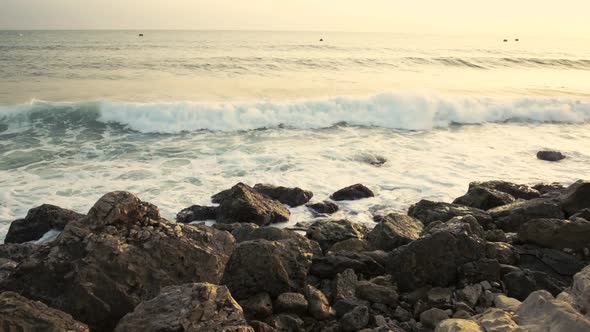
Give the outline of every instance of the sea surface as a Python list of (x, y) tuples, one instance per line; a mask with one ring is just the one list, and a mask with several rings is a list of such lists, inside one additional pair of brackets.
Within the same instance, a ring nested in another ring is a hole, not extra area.
[[(171, 220), (180, 209), (195, 204), (209, 204), (209, 196), (238, 182), (298, 186), (315, 192), (314, 200), (324, 200), (337, 189), (361, 182), (375, 191), (376, 198), (344, 203), (338, 216), (370, 223), (371, 214), (404, 209), (421, 198), (449, 201), (465, 192), (470, 181), (499, 179), (530, 184), (545, 181), (568, 183), (588, 176), (590, 150), (590, 40), (551, 37), (406, 35), (383, 33), (143, 31), (0, 31), (0, 241), (4, 236), (11, 221), (44, 202), (85, 213), (103, 193), (126, 189), (159, 206), (163, 215)], [(541, 149), (559, 149), (569, 157), (558, 164), (536, 160), (535, 153)], [(292, 210), (292, 223), (312, 218), (304, 206)]]

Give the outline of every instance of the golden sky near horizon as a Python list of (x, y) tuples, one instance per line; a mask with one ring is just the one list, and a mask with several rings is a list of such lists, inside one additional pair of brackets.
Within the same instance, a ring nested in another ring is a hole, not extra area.
[(409, 33), (467, 33), (537, 35), (590, 36), (590, 1), (586, 0), (504, 0), (488, 1), (466, 0), (295, 0), (288, 1), (272, 0), (251, 0), (245, 1), (225, 0), (40, 0), (0, 0), (0, 29), (176, 29), (239, 30), (303, 30), (326, 31), (379, 31)]

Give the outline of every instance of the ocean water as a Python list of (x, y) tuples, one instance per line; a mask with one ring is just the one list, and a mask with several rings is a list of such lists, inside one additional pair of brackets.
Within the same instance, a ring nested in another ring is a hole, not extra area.
[[(465, 192), (469, 181), (499, 179), (530, 184), (543, 181), (569, 182), (586, 177), (590, 158), (590, 78), (590, 40), (513, 36), (461, 36), (405, 35), (380, 33), (143, 31), (145, 37), (138, 37), (139, 31), (0, 31), (0, 240), (4, 237), (10, 221), (25, 215), (28, 209), (46, 202), (85, 213), (104, 192), (126, 189), (159, 206), (163, 215), (170, 218), (189, 204), (207, 204), (211, 195), (238, 182), (298, 186), (315, 192), (314, 200), (322, 200), (341, 187), (360, 182), (375, 190), (376, 198), (343, 203), (338, 216), (370, 223), (372, 213), (404, 209), (421, 198), (449, 201)], [(569, 157), (560, 163), (541, 162), (534, 156), (539, 149), (559, 149)], [(292, 210), (292, 223), (312, 218), (304, 206)], [(386, 158), (385, 165), (374, 165), (375, 160)]]

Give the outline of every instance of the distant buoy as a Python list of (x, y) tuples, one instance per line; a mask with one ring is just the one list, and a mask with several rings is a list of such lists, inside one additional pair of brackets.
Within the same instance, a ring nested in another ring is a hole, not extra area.
[(514, 40), (517, 42), (520, 40), (517, 38)]
[(506, 39), (502, 40), (505, 42), (508, 42), (508, 40)]
[(145, 36), (144, 35), (140, 33), (139, 36), (141, 37)]
[(322, 42), (324, 41), (322, 37), (319, 41)]

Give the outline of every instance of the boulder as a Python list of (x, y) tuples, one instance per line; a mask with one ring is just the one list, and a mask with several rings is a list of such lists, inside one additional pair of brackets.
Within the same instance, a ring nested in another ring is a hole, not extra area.
[(528, 199), (538, 198), (542, 195), (540, 192), (528, 186), (520, 184), (517, 184), (505, 181), (487, 181), (485, 182), (474, 182), (470, 183), (469, 187), (470, 189), (474, 187), (479, 186), (486, 187), (498, 191), (506, 193), (512, 196), (517, 199), (530, 200)]
[(426, 294), (426, 299), (430, 305), (435, 306), (442, 306), (447, 305), (451, 303), (452, 294), (452, 290), (450, 288), (432, 287)]
[(554, 162), (562, 160), (566, 158), (566, 156), (560, 152), (558, 151), (541, 151), (537, 152), (537, 158), (541, 160)]
[(73, 319), (70, 315), (58, 310), (51, 308), (40, 302), (27, 299), (13, 292), (4, 292), (0, 294), (0, 324), (2, 331), (10, 332), (13, 331), (36, 331), (59, 332), (63, 331), (80, 332), (89, 332), (89, 328), (84, 324)]
[(241, 182), (233, 187), (226, 193), (222, 195), (223, 197), (217, 210), (217, 217), (216, 221), (219, 223), (253, 223), (263, 227), (275, 223), (288, 221), (291, 213), (283, 204), (264, 195)]
[(528, 296), (526, 300), (520, 305), (515, 314), (515, 321), (519, 324), (521, 329), (525, 331), (535, 332), (554, 331), (590, 331), (590, 321), (565, 302), (554, 299), (552, 295), (545, 291), (536, 291)]
[(24, 219), (16, 220), (12, 222), (6, 235), (4, 243), (21, 243), (38, 240), (50, 230), (63, 230), (69, 222), (79, 220), (85, 216), (74, 211), (63, 209), (55, 205), (44, 204), (29, 211)]
[(573, 276), (585, 267), (588, 263), (580, 260), (571, 255), (559, 250), (545, 248), (541, 248), (531, 245), (518, 245), (514, 247), (519, 256), (519, 261), (518, 266), (523, 269), (542, 272), (552, 279), (552, 283), (556, 283), (561, 288), (568, 287), (572, 282)]
[(564, 219), (564, 215), (558, 203), (552, 200), (540, 198), (526, 201), (518, 201), (514, 203), (494, 208), (488, 211), (491, 215), (495, 224), (500, 228), (506, 232), (517, 232), (520, 227), (525, 223), (533, 219), (546, 218)]
[(297, 187), (293, 188), (289, 188), (281, 186), (277, 186), (266, 184), (256, 184), (254, 187), (255, 190), (271, 198), (289, 206), (294, 207), (300, 206), (306, 204), (313, 197), (313, 193), (311, 191), (307, 191)]
[(513, 246), (507, 243), (499, 242), (486, 242), (486, 257), (492, 259), (496, 259), (500, 264), (517, 265), (519, 257), (515, 250)]
[(328, 320), (332, 318), (335, 314), (330, 306), (329, 302), (326, 297), (322, 292), (310, 285), (306, 285), (304, 293), (306, 298), (308, 302), (308, 311), (315, 319), (320, 320)]
[(475, 322), (471, 320), (465, 319), (447, 319), (438, 324), (435, 329), (435, 332), (484, 332), (484, 330)]
[(246, 299), (239, 301), (239, 303), (243, 310), (246, 317), (251, 318), (265, 318), (273, 314), (273, 303), (269, 293), (263, 292), (255, 295)]
[(351, 252), (358, 252), (373, 251), (375, 248), (369, 241), (356, 238), (352, 238), (342, 241), (338, 242), (331, 246), (328, 250), (328, 252), (342, 252), (346, 251)]
[(366, 198), (374, 197), (374, 193), (370, 189), (365, 186), (361, 184), (355, 184), (337, 191), (330, 196), (330, 198), (336, 201), (357, 200), (361, 199)]
[(340, 321), (340, 325), (343, 331), (348, 332), (358, 331), (362, 329), (368, 325), (370, 316), (369, 315), (369, 311), (368, 307), (364, 306), (357, 306), (352, 310), (344, 315), (342, 317)]
[(155, 297), (164, 286), (196, 282), (218, 283), (235, 245), (234, 238), (230, 234), (203, 225), (193, 226), (172, 223), (160, 217), (158, 209), (127, 192), (113, 192), (103, 196), (90, 210), (86, 218), (68, 223), (60, 237), (50, 244), (39, 247), (32, 255), (25, 259), (9, 277), (0, 283), (0, 290), (14, 291), (34, 300), (38, 300), (72, 315), (75, 319), (88, 324), (93, 331), (111, 331), (119, 319), (132, 310), (141, 302)]
[[(581, 271), (575, 275), (572, 287), (566, 290), (569, 299), (568, 303), (569, 303), (588, 318), (590, 319), (590, 264)], [(558, 298), (562, 297), (562, 293)]]
[(483, 210), (487, 210), (496, 207), (512, 203), (516, 200), (512, 195), (481, 185), (472, 185), (466, 194), (454, 200), (453, 204), (463, 205)]
[(559, 281), (553, 278), (546, 273), (538, 271), (532, 271), (524, 269), (526, 270), (520, 270), (508, 273), (502, 277), (506, 289), (507, 295), (518, 300), (522, 301), (526, 299), (528, 295), (537, 290), (545, 290), (557, 295), (565, 288), (565, 285), (559, 284)]
[(574, 220), (550, 219), (537, 219), (527, 222), (520, 227), (518, 233), (518, 237), (522, 242), (535, 244), (546, 248), (561, 249), (567, 248), (576, 250), (580, 250), (590, 246), (590, 221), (579, 218)]
[(217, 207), (207, 206), (194, 205), (184, 209), (179, 212), (176, 216), (177, 222), (185, 223), (189, 223), (197, 221), (215, 220), (217, 216)]
[(497, 308), (493, 308), (486, 310), (483, 314), (472, 317), (482, 328), (485, 332), (519, 331), (517, 325), (514, 321), (511, 313), (509, 313)]
[(126, 332), (143, 331), (148, 332), (171, 331), (221, 331), (254, 332), (253, 328), (248, 326), (241, 307), (232, 297), (226, 286), (219, 286), (207, 283), (196, 283), (164, 287), (160, 294), (153, 299), (140, 303), (133, 311), (122, 318), (114, 332)]
[(38, 248), (42, 247), (41, 245), (37, 245), (32, 243), (21, 243), (17, 244), (0, 244), (0, 258), (13, 261), (19, 263), (23, 261), (33, 254)]
[(424, 326), (428, 328), (433, 329), (441, 322), (445, 320), (451, 318), (448, 312), (437, 308), (433, 308), (425, 311), (420, 314), (420, 321)]
[(296, 332), (303, 331), (304, 321), (296, 315), (292, 314), (280, 314), (270, 318), (266, 321), (272, 330), (264, 330), (264, 332), (286, 331), (289, 332), (291, 331)]
[(468, 216), (464, 217), (456, 217), (444, 224), (440, 224), (432, 228), (426, 236), (394, 250), (390, 255), (386, 268), (394, 277), (401, 291), (410, 291), (423, 286), (430, 285), (446, 287), (457, 282), (457, 269), (465, 263), (476, 261), (485, 256), (485, 240), (483, 240), (483, 230), (474, 217)]
[(353, 269), (348, 269), (343, 272), (338, 274), (337, 274), (333, 281), (332, 289), (333, 291), (332, 297), (334, 302), (345, 299), (352, 298), (356, 298), (356, 289), (358, 282), (358, 278)]
[(483, 292), (483, 287), (479, 284), (475, 284), (473, 285), (469, 285), (458, 291), (457, 292), (457, 299), (460, 300), (464, 301), (472, 307), (474, 307), (477, 303), (479, 299)]
[(331, 214), (335, 213), (339, 211), (339, 209), (338, 205), (330, 201), (324, 201), (318, 203), (310, 204), (306, 205), (309, 209), (318, 214)]
[(370, 256), (365, 253), (343, 252), (338, 252), (336, 253), (329, 253), (328, 255), (321, 257), (314, 257), (310, 272), (313, 275), (323, 278), (332, 278), (348, 269), (354, 270), (357, 274), (361, 274), (367, 276), (375, 276), (383, 274), (384, 270), (383, 266)]
[(518, 300), (513, 298), (508, 297), (502, 294), (497, 294), (494, 298), (493, 302), (495, 307), (506, 311), (512, 311), (512, 312), (516, 311), (521, 304), (521, 301)]
[(587, 209), (580, 210), (580, 211), (570, 216), (569, 220), (582, 219), (584, 219), (590, 221), (590, 209), (587, 208)]
[(484, 226), (490, 223), (492, 219), (488, 213), (482, 210), (461, 205), (441, 202), (435, 202), (427, 200), (421, 200), (421, 201), (411, 206), (408, 211), (408, 215), (421, 221), (426, 226), (433, 222), (438, 221), (445, 222), (455, 217), (470, 215), (476, 218), (479, 223)]
[(536, 190), (544, 197), (557, 197), (567, 189), (560, 183), (554, 182), (552, 183), (539, 183), (533, 186), (532, 188)]
[(307, 312), (308, 304), (307, 300), (303, 294), (297, 293), (283, 293), (278, 296), (274, 303), (275, 312), (280, 313), (287, 313), (304, 314)]
[(369, 242), (376, 248), (380, 250), (389, 251), (406, 244), (419, 238), (423, 228), (422, 223), (418, 220), (409, 216), (396, 213), (391, 213), (391, 214), (375, 219), (379, 222), (366, 237)]
[(355, 293), (358, 298), (364, 300), (374, 303), (384, 304), (394, 308), (397, 306), (399, 297), (397, 290), (394, 284), (390, 282), (380, 282), (374, 279), (368, 281), (361, 281), (357, 283), (356, 289)]
[(563, 210), (568, 217), (582, 210), (590, 207), (590, 181), (579, 180), (568, 187), (562, 194), (559, 198), (560, 203)]
[(363, 239), (369, 231), (363, 223), (354, 223), (347, 220), (319, 220), (312, 224), (307, 231), (306, 236), (310, 239), (318, 242), (322, 250), (326, 251), (334, 244), (349, 239)]

